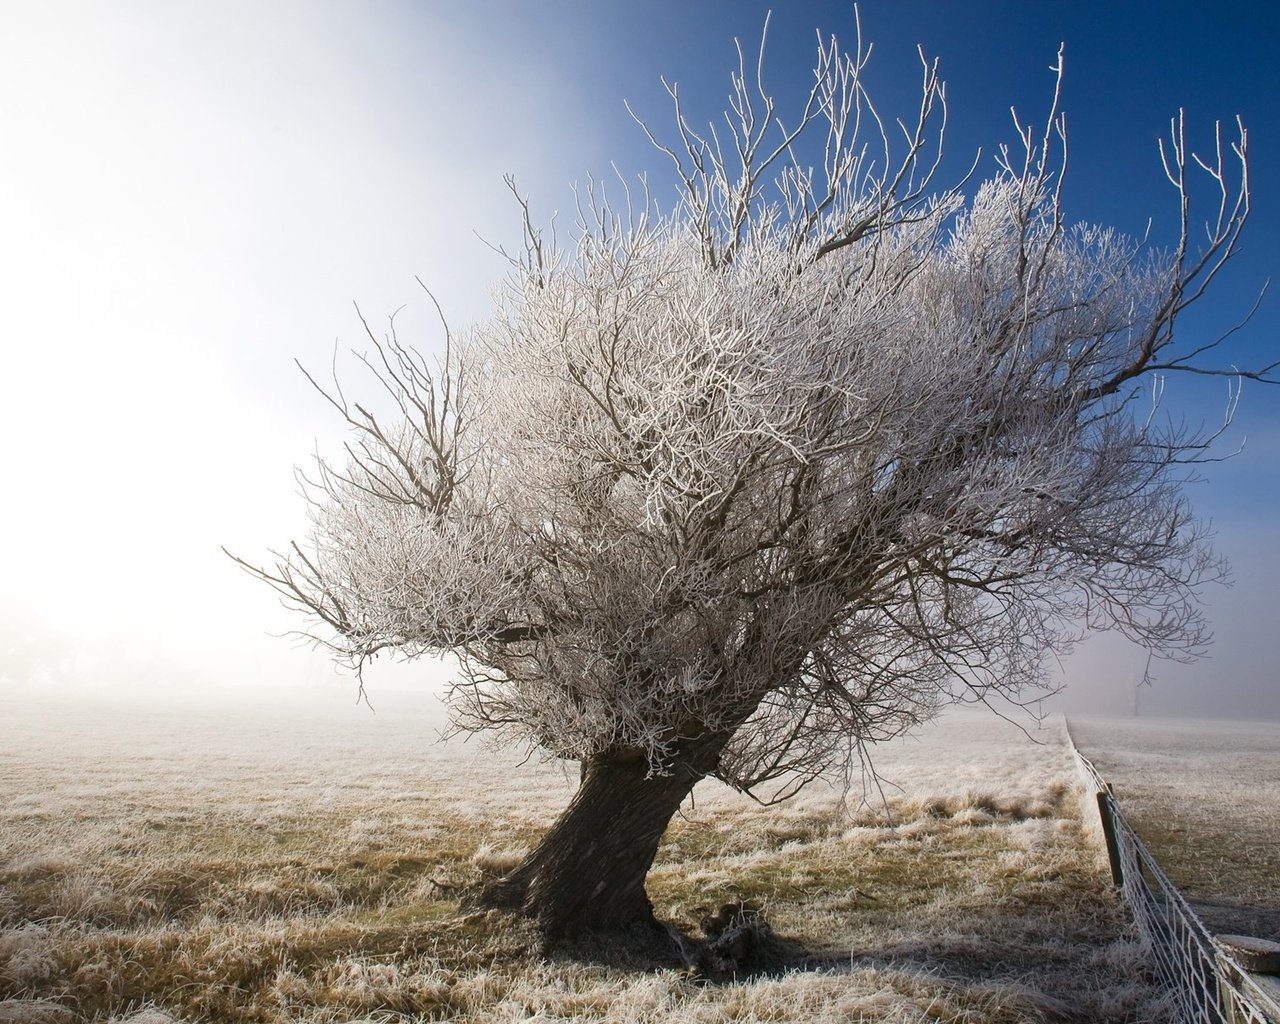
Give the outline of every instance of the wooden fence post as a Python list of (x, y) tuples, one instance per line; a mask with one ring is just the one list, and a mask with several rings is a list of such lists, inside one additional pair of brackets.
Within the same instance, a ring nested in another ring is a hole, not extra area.
[(1104, 836), (1114, 885), (1118, 888), (1122, 888), (1124, 883), (1123, 868), (1113, 813), (1114, 796), (1108, 783), (1105, 790), (1100, 790), (1095, 794)]

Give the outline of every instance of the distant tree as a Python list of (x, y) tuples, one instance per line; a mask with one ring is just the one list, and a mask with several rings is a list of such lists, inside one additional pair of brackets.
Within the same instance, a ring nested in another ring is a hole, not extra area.
[[(971, 193), (935, 187), (947, 110), (937, 66), (922, 57), (921, 107), (899, 144), (862, 88), (866, 51), (820, 41), (813, 88), (796, 119), (784, 121), (741, 49), (726, 121), (699, 134), (687, 120), (675, 86), (675, 144), (649, 136), (672, 160), (682, 193), (665, 212), (647, 194), (613, 207), (594, 186), (583, 194), (574, 244), (562, 249), (535, 227), (524, 199), (525, 246), (490, 321), (448, 340), (443, 360), (433, 364), (391, 332), (362, 359), (398, 410), (389, 418), (317, 384), (354, 432), (342, 463), (320, 462), (310, 481), (312, 532), (266, 567), (247, 567), (315, 621), (318, 636), (358, 666), (379, 653), (456, 655), (461, 665), (448, 697), (455, 726), (581, 763), (581, 787), (538, 846), (482, 899), (532, 914), (549, 934), (653, 920), (643, 881), (667, 824), (697, 781), (709, 776), (765, 799), (783, 798), (817, 776), (857, 771), (864, 744), (897, 735), (953, 700), (1024, 699), (1046, 684), (1046, 661), (1091, 629), (1113, 628), (1163, 657), (1194, 657), (1207, 640), (1196, 589), (1223, 574), (1181, 486), (1215, 435), (1155, 415), (1163, 374), (1178, 371), (1264, 378), (1267, 372), (1220, 371), (1201, 362), (1217, 340), (1175, 349), (1175, 326), (1233, 254), (1249, 205), (1244, 128), (1206, 161), (1187, 153), (1180, 116), (1161, 154), (1180, 204), (1181, 236), (1172, 252), (1156, 252), (1107, 228), (1067, 224), (1061, 207), (1066, 134), (1056, 95), (1042, 132), (1014, 121), (1019, 138)], [(1187, 177), (1194, 164), (1210, 178), (1216, 201), (1202, 248), (1193, 249)]]

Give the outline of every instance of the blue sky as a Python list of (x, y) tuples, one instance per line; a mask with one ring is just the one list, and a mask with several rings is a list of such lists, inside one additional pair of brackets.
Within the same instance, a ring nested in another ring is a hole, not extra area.
[[(663, 199), (667, 166), (624, 112), (625, 98), (660, 131), (670, 122), (659, 75), (679, 82), (695, 113), (713, 117), (726, 96), (735, 35), (754, 48), (769, 4), (741, 2), (615, 2), (143, 3), (32, 4), (8, 12), (0, 49), (0, 224), (2, 228), (0, 413), (7, 451), (0, 604), (29, 610), (67, 632), (157, 647), (217, 685), (295, 683), (316, 671), (306, 654), (264, 634), (291, 626), (266, 592), (232, 570), (219, 545), (251, 554), (305, 529), (290, 470), (317, 445), (331, 449), (341, 433), (291, 363), (326, 366), (333, 349), (360, 345), (353, 301), (376, 323), (407, 302), (401, 325), (431, 347), (439, 338), (412, 277), (422, 276), (457, 322), (481, 318), (504, 265), (480, 240), (512, 244), (519, 223), (501, 176), (514, 173), (541, 217), (572, 209), (571, 182), (647, 171)], [(1025, 2), (862, 3), (863, 38), (875, 46), (868, 81), (883, 112), (909, 115), (918, 100), (917, 44), (940, 59), (951, 108), (950, 167), (962, 171), (980, 146), (989, 173), (995, 146), (1013, 138), (1009, 108), (1042, 125), (1059, 42), (1067, 44), (1064, 102), (1071, 138), (1067, 215), (1168, 238), (1176, 210), (1155, 146), (1181, 106), (1194, 146), (1210, 146), (1213, 122), (1242, 115), (1250, 133), (1255, 209), (1239, 256), (1187, 327), (1189, 341), (1226, 328), (1246, 312), (1280, 261), (1279, 13), (1262, 3), (1047, 3)], [(1212, 660), (1162, 673), (1148, 708), (1280, 716), (1272, 638), (1278, 634), (1273, 510), (1280, 495), (1280, 392), (1249, 385), (1227, 446), (1248, 441), (1240, 458), (1208, 470), (1193, 494), (1236, 566), (1237, 587), (1207, 595), (1220, 640)], [(805, 89), (818, 29), (852, 43), (854, 10), (849, 3), (788, 3), (772, 15), (766, 79), (785, 106)], [(1133, 653), (1098, 645), (1064, 666), (1075, 706), (1126, 706)], [(1256, 364), (1280, 354), (1278, 296), (1222, 352), (1223, 363)], [(1220, 417), (1226, 394), (1222, 381), (1173, 380), (1167, 404), (1196, 420)]]

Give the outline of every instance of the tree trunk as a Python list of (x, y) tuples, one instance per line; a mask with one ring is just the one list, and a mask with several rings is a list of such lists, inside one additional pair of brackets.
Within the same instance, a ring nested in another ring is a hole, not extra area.
[(582, 931), (615, 928), (655, 921), (652, 908), (643, 884), (667, 825), (697, 781), (710, 772), (725, 740), (699, 743), (698, 756), (686, 757), (668, 776), (651, 776), (644, 757), (603, 756), (584, 763), (580, 787), (569, 805), (519, 867), (486, 888), (480, 900), (486, 905), (519, 909), (537, 920), (545, 935), (556, 937)]

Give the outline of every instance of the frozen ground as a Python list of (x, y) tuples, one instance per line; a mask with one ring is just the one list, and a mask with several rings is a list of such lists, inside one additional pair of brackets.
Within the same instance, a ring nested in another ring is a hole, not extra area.
[(1280, 941), (1280, 723), (1071, 717), (1071, 731), (1079, 748), (1113, 784), (1128, 817), (1172, 879), (1215, 931), (1254, 934)]
[(1142, 979), (1142, 952), (1106, 879), (1101, 856), (1081, 823), (1062, 726), (1054, 722), (1029, 737), (990, 716), (957, 715), (878, 752), (877, 767), (892, 783), (881, 793), (808, 791), (786, 806), (764, 809), (717, 786), (702, 786), (669, 831), (649, 881), (660, 916), (695, 934), (701, 918), (725, 902), (754, 900), (797, 952), (781, 972), (711, 986), (651, 964), (540, 955), (526, 926), (500, 915), (465, 914), (455, 889), (514, 862), (567, 801), (576, 774), (470, 744), (432, 742), (441, 714), (431, 698), (374, 693), (377, 715), (354, 705), (347, 691), (318, 690), (292, 701), (247, 696), (237, 705), (84, 695), (74, 700), (0, 694), (0, 1021), (41, 1010), (51, 1022), (141, 1020), (155, 1007), (182, 1022), (485, 1021), (671, 1022), (864, 1020), (906, 1022), (1139, 1021), (1163, 1019), (1161, 999)]

